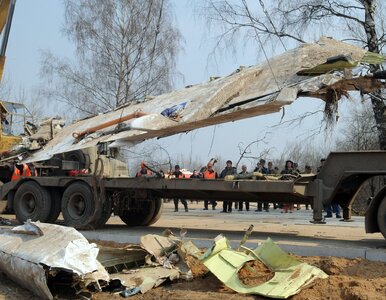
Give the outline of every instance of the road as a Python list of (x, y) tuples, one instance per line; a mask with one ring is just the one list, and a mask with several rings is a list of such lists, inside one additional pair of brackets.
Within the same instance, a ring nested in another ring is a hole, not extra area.
[(86, 237), (91, 239), (112, 240), (118, 242), (138, 243), (141, 235), (148, 234), (161, 234), (166, 228), (170, 228), (175, 235), (179, 235), (180, 228), (185, 228), (189, 231), (187, 237), (193, 240), (200, 247), (210, 247), (214, 238), (219, 234), (223, 234), (236, 246), (251, 223), (254, 225), (254, 231), (249, 240), (247, 246), (256, 247), (257, 243), (265, 240), (270, 237), (288, 251), (303, 255), (337, 256), (350, 258), (361, 257), (373, 260), (386, 261), (386, 241), (381, 233), (369, 234), (365, 233), (363, 217), (353, 217), (353, 222), (343, 222), (335, 218), (327, 219), (327, 224), (320, 224), (316, 225), (309, 222), (312, 218), (312, 211), (303, 208), (292, 213), (281, 213), (279, 208), (268, 212), (254, 212), (257, 204), (253, 203), (250, 211), (226, 213), (220, 213), (221, 209), (204, 211), (201, 203), (189, 203), (189, 212), (185, 212), (182, 208), (179, 212), (174, 212), (174, 207), (172, 203), (166, 203), (160, 220), (155, 224), (149, 227), (138, 227), (130, 228), (124, 225), (118, 217), (112, 217), (104, 228), (94, 231), (82, 232)]
[[(215, 237), (220, 234), (225, 235), (231, 242), (232, 246), (237, 246), (250, 224), (254, 224), (254, 230), (248, 241), (247, 246), (253, 247), (270, 237), (285, 250), (301, 255), (310, 256), (314, 255), (323, 256), (334, 256), (352, 258), (361, 257), (377, 261), (386, 261), (386, 241), (380, 233), (370, 234), (365, 234), (363, 217), (353, 217), (353, 222), (343, 222), (335, 218), (327, 219), (327, 224), (313, 224), (309, 222), (312, 218), (312, 211), (303, 208), (292, 213), (281, 213), (279, 208), (268, 212), (255, 212), (256, 204), (252, 202), (250, 211), (226, 213), (220, 213), (221, 209), (204, 211), (202, 203), (189, 203), (189, 212), (185, 212), (182, 208), (179, 212), (174, 212), (174, 207), (172, 203), (165, 203), (163, 214), (157, 223), (149, 227), (128, 227), (117, 217), (112, 217), (103, 228), (93, 231), (82, 231), (86, 238), (94, 240), (107, 240), (125, 243), (139, 243), (140, 237), (146, 234), (161, 234), (167, 228), (171, 229), (174, 234), (178, 236), (181, 228), (186, 228), (188, 232), (187, 237), (193, 240), (198, 247), (210, 247)], [(3, 216), (9, 218), (15, 216)]]

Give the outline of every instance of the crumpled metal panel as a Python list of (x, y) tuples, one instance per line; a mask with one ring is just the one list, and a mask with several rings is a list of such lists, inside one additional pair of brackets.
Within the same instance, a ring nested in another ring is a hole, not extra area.
[[(341, 55), (349, 55), (354, 63), (358, 64), (368, 52), (358, 47), (334, 40), (330, 38), (321, 38), (318, 43), (304, 44), (296, 48), (259, 65), (240, 69), (228, 76), (161, 95), (157, 96), (150, 100), (131, 104), (111, 112), (86, 119), (67, 126), (41, 150), (24, 161), (29, 162), (47, 160), (55, 154), (90, 147), (102, 142), (110, 142), (117, 141), (116, 145), (124, 145), (125, 143), (129, 146), (150, 138), (167, 136), (211, 125), (277, 112), (285, 105), (291, 104), (300, 95), (312, 95), (325, 86), (346, 79), (342, 73), (331, 73), (313, 77), (307, 76), (298, 76), (297, 72), (325, 63), (328, 58)], [(80, 132), (109, 121), (131, 114), (137, 112), (142, 112), (148, 115), (124, 122), (125, 131), (115, 132), (116, 125), (97, 131), (78, 141), (71, 135), (75, 132)], [(172, 120), (160, 114), (174, 107), (179, 107), (178, 118)]]
[[(220, 236), (215, 240), (215, 245), (206, 252), (200, 259), (209, 270), (222, 282), (228, 287), (239, 293), (246, 294), (257, 294), (272, 298), (285, 299), (290, 297), (300, 292), (300, 290), (308, 286), (317, 279), (324, 279), (328, 277), (323, 271), (315, 267), (297, 260), (283, 251), (269, 238), (261, 245), (254, 250), (243, 247), (248, 253), (237, 251), (230, 248), (228, 240), (224, 237)], [(266, 282), (255, 286), (248, 286), (243, 284), (238, 277), (238, 271), (244, 266), (247, 261), (258, 260), (265, 264), (274, 273), (274, 277)]]
[(97, 261), (98, 249), (95, 244), (89, 244), (87, 240), (77, 231), (73, 228), (56, 225), (37, 222), (26, 222), (26, 224), (12, 229), (0, 232), (0, 271), (6, 274), (13, 280), (22, 286), (30, 290), (41, 298), (48, 299), (54, 299), (47, 285), (47, 270), (52, 271), (64, 270), (74, 274), (74, 281), (84, 282), (84, 287), (94, 282), (98, 287), (98, 280), (109, 282), (109, 276), (101, 264)]

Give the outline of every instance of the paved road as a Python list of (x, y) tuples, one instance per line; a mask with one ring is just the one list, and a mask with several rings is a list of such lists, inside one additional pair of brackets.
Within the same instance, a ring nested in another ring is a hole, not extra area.
[(170, 228), (177, 236), (181, 227), (188, 229), (187, 237), (193, 240), (199, 247), (210, 247), (215, 237), (219, 234), (225, 235), (231, 242), (233, 246), (237, 246), (245, 231), (250, 224), (254, 224), (254, 231), (246, 245), (253, 248), (260, 242), (270, 237), (287, 251), (303, 255), (339, 256), (352, 258), (357, 257), (362, 257), (374, 260), (386, 261), (386, 241), (380, 233), (370, 234), (365, 234), (363, 217), (353, 217), (354, 222), (347, 223), (335, 218), (327, 219), (327, 224), (319, 225), (311, 224), (312, 211), (303, 209), (290, 214), (280, 213), (279, 209), (268, 212), (255, 212), (256, 204), (252, 204), (251, 211), (247, 212), (220, 213), (220, 209), (206, 211), (202, 210), (202, 203), (196, 204), (190, 204), (189, 212), (185, 212), (182, 208), (179, 212), (175, 212), (172, 203), (166, 203), (161, 219), (155, 224), (149, 227), (126, 227), (118, 217), (112, 217), (104, 228), (93, 231), (82, 231), (88, 239), (105, 240), (128, 243), (139, 243), (140, 237), (145, 234), (161, 234), (166, 228)]
[(309, 222), (312, 218), (312, 211), (303, 209), (290, 214), (280, 213), (279, 209), (268, 212), (255, 212), (255, 206), (248, 212), (220, 213), (219, 209), (206, 211), (202, 210), (202, 204), (190, 204), (189, 213), (182, 210), (175, 212), (172, 203), (166, 203), (161, 219), (157, 223), (149, 227), (138, 227), (130, 228), (122, 224), (119, 218), (115, 217), (111, 218), (105, 227), (94, 232), (90, 231), (84, 233), (88, 238), (110, 240), (121, 242), (138, 243), (141, 235), (152, 233), (161, 234), (166, 228), (170, 228), (174, 234), (178, 235), (180, 228), (188, 228), (188, 236), (199, 246), (210, 247), (214, 238), (219, 234), (224, 234), (236, 247), (250, 223), (254, 225), (254, 231), (249, 240), (248, 247), (256, 247), (257, 243), (263, 241), (269, 237), (279, 244), (288, 251), (294, 252), (301, 255), (330, 255), (348, 257), (365, 257), (372, 260), (386, 261), (386, 241), (380, 233), (372, 234), (366, 234), (364, 228), (364, 217), (353, 217), (354, 222), (343, 222), (335, 218), (327, 219), (327, 224), (315, 225)]

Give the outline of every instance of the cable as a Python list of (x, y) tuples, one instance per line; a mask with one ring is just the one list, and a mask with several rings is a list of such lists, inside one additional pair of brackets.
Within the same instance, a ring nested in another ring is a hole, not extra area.
[(275, 33), (278, 37), (280, 41), (280, 42), (285, 50), (286, 52), (287, 50), (287, 49), (280, 36), (273, 22), (265, 8), (265, 6), (263, 0), (259, 0), (261, 6), (263, 11), (273, 28)]
[(214, 128), (212, 136), (211, 144), (208, 152), (208, 156), (209, 156), (212, 150), (213, 145), (215, 136), (216, 129), (217, 125), (215, 125)]
[[(271, 72), (278, 89), (280, 90), (281, 88), (274, 73), (271, 65), (268, 58), (267, 54), (265, 50), (262, 42), (259, 36), (259, 34), (256, 28), (253, 25), (253, 28), (255, 32), (255, 37), (258, 41), (265, 57), (267, 63)], [(247, 3), (243, 0), (244, 6), (246, 10), (249, 19), (253, 24), (253, 19), (248, 7)]]

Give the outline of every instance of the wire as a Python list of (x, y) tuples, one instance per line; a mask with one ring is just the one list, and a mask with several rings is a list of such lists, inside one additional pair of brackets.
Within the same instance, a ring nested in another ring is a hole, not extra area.
[(214, 128), (212, 136), (211, 144), (208, 152), (208, 156), (209, 156), (212, 150), (212, 149), (214, 142), (216, 129), (217, 125), (215, 125)]
[[(274, 73), (271, 65), (269, 61), (268, 56), (266, 52), (262, 42), (259, 36), (259, 33), (255, 27), (253, 25), (253, 28), (255, 32), (255, 37), (258, 41), (265, 57), (267, 63), (271, 72), (278, 89), (280, 90), (281, 88)], [(247, 3), (243, 0), (244, 6), (246, 10), (248, 17), (249, 18), (252, 23), (253, 21), (253, 19), (249, 9)]]
[(259, 0), (261, 6), (264, 13), (272, 26), (277, 37), (279, 38), (280, 42), (285, 50), (286, 52), (287, 50), (287, 49), (280, 36), (275, 26), (266, 9), (265, 10), (265, 5), (263, 1), (264, 0)]

